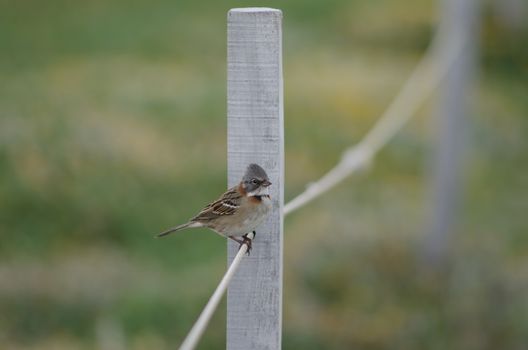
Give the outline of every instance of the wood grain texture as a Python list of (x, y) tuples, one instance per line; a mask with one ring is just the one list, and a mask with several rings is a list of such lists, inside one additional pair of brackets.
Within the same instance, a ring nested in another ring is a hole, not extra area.
[[(251, 255), (244, 258), (228, 289), (227, 304), (227, 350), (281, 349), (282, 285), (282, 257), (283, 223), (282, 217), (284, 174), (284, 158), (283, 105), (281, 11), (267, 8), (231, 9), (228, 14), (228, 114), (228, 185), (233, 186), (239, 182), (248, 164), (257, 163), (266, 170), (272, 183), (271, 190), (273, 209), (268, 219), (258, 228)], [(238, 244), (228, 241), (228, 264), (233, 260), (238, 248)]]

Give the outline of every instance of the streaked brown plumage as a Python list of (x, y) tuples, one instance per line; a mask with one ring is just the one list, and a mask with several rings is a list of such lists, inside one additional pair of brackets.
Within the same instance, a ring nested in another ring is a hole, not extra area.
[[(241, 181), (238, 185), (231, 188), (226, 192), (217, 200), (207, 205), (195, 216), (186, 223), (172, 228), (161, 233), (157, 236), (161, 237), (186, 228), (202, 227), (206, 227), (224, 236), (232, 239), (241, 244), (247, 243), (249, 248), (251, 248), (251, 241), (246, 238), (246, 234), (255, 230), (255, 228), (263, 222), (270, 210), (272, 206), (268, 188), (271, 184), (266, 173), (261, 167), (256, 164), (250, 164), (247, 169), (245, 174)], [(242, 239), (236, 237), (243, 237)]]

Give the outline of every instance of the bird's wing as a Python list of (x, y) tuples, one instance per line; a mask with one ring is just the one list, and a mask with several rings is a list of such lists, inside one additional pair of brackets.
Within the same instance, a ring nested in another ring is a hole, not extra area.
[(199, 222), (208, 221), (220, 217), (220, 216), (233, 215), (240, 206), (242, 199), (242, 195), (238, 192), (237, 187), (231, 188), (225, 193), (217, 200), (213, 202), (208, 205), (203, 209), (197, 215), (190, 220), (193, 222)]

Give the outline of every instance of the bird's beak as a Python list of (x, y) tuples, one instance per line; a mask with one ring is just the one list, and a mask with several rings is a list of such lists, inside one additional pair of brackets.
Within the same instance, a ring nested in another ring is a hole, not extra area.
[(272, 183), (268, 180), (264, 180), (264, 183), (263, 181), (262, 186), (267, 187), (271, 185)]

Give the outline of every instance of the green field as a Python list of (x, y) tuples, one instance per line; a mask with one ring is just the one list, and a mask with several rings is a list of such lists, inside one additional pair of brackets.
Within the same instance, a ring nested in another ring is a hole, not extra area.
[[(180, 343), (220, 279), (226, 267), (226, 242), (219, 236), (201, 228), (161, 240), (152, 238), (157, 232), (187, 219), (226, 187), (226, 13), (230, 8), (256, 5), (248, 2), (201, 1), (29, 1), (0, 0), (0, 349), (173, 349)], [(285, 220), (283, 349), (522, 349), (528, 342), (528, 62), (528, 27), (509, 28), (500, 22), (492, 7), (482, 10), (482, 49), (466, 149), (464, 197), (449, 262), (442, 271), (430, 271), (420, 260), (430, 209), (428, 168), (432, 156), (431, 100), (368, 168)], [(311, 1), (297, 2), (270, 1), (264, 5), (283, 9), (285, 101), (286, 199), (292, 198), (338, 162), (342, 151), (359, 140), (384, 111), (426, 49), (438, 19), (436, 4), (428, 0)], [(199, 347), (203, 349), (225, 348), (225, 304), (215, 316)]]

